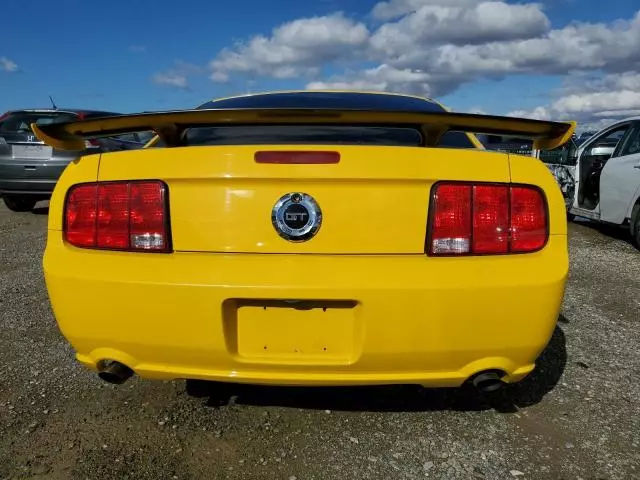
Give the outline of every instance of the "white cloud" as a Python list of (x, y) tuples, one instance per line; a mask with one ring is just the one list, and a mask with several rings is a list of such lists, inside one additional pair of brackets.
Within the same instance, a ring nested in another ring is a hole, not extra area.
[(480, 107), (473, 107), (465, 111), (468, 113), (483, 115), (488, 115), (491, 114), (484, 109), (485, 108)]
[(422, 94), (436, 97), (453, 92), (465, 83), (516, 75), (558, 75), (567, 78), (567, 83), (550, 97), (549, 103), (531, 110), (514, 112), (539, 118), (575, 118), (579, 121), (598, 123), (640, 109), (640, 11), (624, 19), (612, 22), (576, 22), (553, 29), (541, 3), (524, 0), (517, 2), (490, 0), (390, 0), (377, 3), (370, 14), (376, 22), (370, 27), (341, 13), (318, 17), (298, 19), (275, 28), (270, 35), (258, 35), (220, 51), (209, 64), (209, 76), (213, 82), (230, 82), (238, 74), (249, 78), (304, 79), (309, 89), (354, 89), (381, 90)]
[[(577, 24), (550, 31), (545, 35), (521, 40), (501, 42), (490, 42), (478, 45), (447, 45), (437, 48), (433, 58), (437, 68), (442, 68), (457, 73), (469, 73), (481, 75), (526, 73), (541, 74), (565, 74), (569, 71), (598, 70), (617, 71), (631, 67), (640, 67), (640, 49), (636, 47), (640, 42), (640, 13), (631, 22), (616, 22), (612, 24)], [(405, 61), (412, 61), (411, 55), (405, 55)]]
[(375, 5), (372, 11), (374, 18), (385, 21), (392, 20), (413, 12), (424, 6), (440, 6), (463, 7), (470, 7), (480, 3), (480, 0), (391, 0), (380, 2)]
[(586, 114), (593, 114), (607, 110), (611, 111), (615, 111), (619, 110), (623, 112), (629, 109), (640, 108), (640, 91), (622, 90), (617, 91), (612, 91), (581, 94), (576, 94), (561, 98), (552, 104), (554, 110), (564, 113), (568, 115), (573, 114), (577, 115)]
[(384, 58), (401, 58), (407, 54), (410, 59), (416, 53), (426, 52), (428, 56), (432, 49), (439, 45), (457, 45), (464, 46), (511, 40), (531, 38), (545, 34), (549, 29), (549, 20), (537, 4), (512, 5), (502, 2), (491, 1), (478, 3), (472, 6), (432, 5), (428, 4), (405, 16), (396, 22), (383, 24), (371, 37), (371, 45), (375, 53)]
[(640, 73), (630, 72), (608, 75), (595, 80), (591, 80), (582, 84), (578, 82), (559, 90), (560, 96), (547, 106), (540, 106), (532, 110), (518, 110), (508, 113), (511, 115), (532, 118), (577, 120), (581, 130), (590, 129), (599, 129), (610, 124), (617, 119), (640, 115)]
[(201, 74), (205, 72), (204, 68), (194, 64), (193, 64), (179, 60), (175, 62), (174, 67), (166, 71), (157, 73), (152, 76), (152, 81), (159, 85), (171, 86), (176, 88), (187, 89), (189, 88), (188, 79), (191, 76)]
[(10, 73), (16, 72), (18, 70), (18, 66), (16, 63), (4, 56), (0, 56), (0, 71), (2, 71)]
[[(392, 0), (377, 4), (372, 13), (377, 19), (396, 19), (382, 24), (371, 33), (366, 26), (339, 14), (295, 20), (275, 28), (270, 36), (258, 36), (221, 51), (210, 64), (212, 81), (226, 81), (238, 73), (282, 79), (319, 76), (325, 66), (339, 67), (344, 72), (329, 80), (316, 79), (314, 83), (386, 85), (387, 89), (407, 88), (411, 91), (427, 91), (437, 95), (449, 93), (465, 82), (516, 74), (564, 74), (568, 71), (604, 69), (612, 72), (640, 66), (640, 13), (630, 20), (610, 23), (583, 23), (571, 24), (559, 29), (551, 29), (549, 20), (538, 3), (511, 4), (501, 1), (457, 0)], [(379, 67), (388, 72), (399, 71), (412, 74), (410, 80), (397, 82), (374, 73), (371, 67), (361, 71), (354, 70), (364, 61), (378, 61)], [(427, 77), (418, 72), (429, 72)]]
[(518, 117), (535, 119), (540, 120), (547, 120), (551, 119), (551, 111), (546, 107), (541, 106), (535, 108), (531, 110), (515, 110), (506, 114), (510, 116)]
[(262, 75), (280, 79), (317, 74), (321, 66), (328, 63), (356, 58), (367, 45), (369, 34), (367, 27), (362, 23), (355, 22), (338, 13), (333, 15), (295, 20), (274, 29), (271, 36), (255, 36), (245, 43), (240, 43), (231, 48), (223, 49), (210, 64), (212, 80), (219, 81), (235, 73), (240, 73)]
[(616, 90), (640, 90), (640, 72), (632, 71), (627, 72), (612, 74), (604, 76), (600, 74), (586, 73), (581, 73), (567, 76), (564, 80), (564, 85), (559, 91), (564, 95), (571, 95), (575, 93), (581, 93), (596, 92)]
[(157, 73), (152, 76), (152, 81), (159, 85), (163, 85), (186, 89), (188, 86), (188, 81), (186, 76), (172, 71), (168, 71), (163, 73)]
[(411, 93), (429, 95), (428, 87), (431, 76), (428, 73), (406, 69), (399, 69), (386, 65), (380, 65), (380, 66), (342, 77), (336, 77), (324, 82), (311, 82), (307, 85), (307, 89), (360, 90), (388, 91), (392, 89), (401, 91), (405, 93)]
[(218, 83), (223, 83), (229, 81), (230, 78), (228, 74), (220, 71), (215, 71), (217, 72), (212, 73), (210, 77), (211, 80)]

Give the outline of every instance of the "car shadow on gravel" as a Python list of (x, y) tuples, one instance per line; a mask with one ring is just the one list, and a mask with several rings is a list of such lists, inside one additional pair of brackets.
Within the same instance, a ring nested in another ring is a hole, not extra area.
[(33, 214), (40, 215), (48, 215), (49, 211), (49, 207), (47, 206), (43, 207), (35, 207), (32, 211)]
[(460, 411), (481, 411), (491, 409), (504, 413), (512, 413), (540, 402), (560, 381), (567, 361), (566, 340), (561, 325), (570, 323), (562, 315), (549, 343), (539, 358), (534, 372), (517, 384), (508, 385), (492, 395), (481, 395), (473, 387), (428, 389), (412, 385), (402, 385), (363, 387), (276, 387), (204, 382), (190, 382), (187, 393), (193, 396), (206, 398), (208, 407), (219, 407), (230, 403), (255, 406), (273, 406), (321, 410), (342, 411), (401, 412), (439, 411), (443, 410)]
[(49, 201), (42, 201), (37, 204), (36, 205), (32, 211), (33, 214), (40, 215), (48, 215), (49, 213)]
[[(611, 240), (616, 240), (624, 242), (633, 246), (633, 241), (628, 225), (621, 226), (604, 223), (590, 221), (587, 219), (577, 218), (573, 220), (574, 224), (589, 230), (594, 233), (594, 240), (599, 240), (607, 243)], [(603, 235), (601, 238), (597, 238), (597, 234)]]

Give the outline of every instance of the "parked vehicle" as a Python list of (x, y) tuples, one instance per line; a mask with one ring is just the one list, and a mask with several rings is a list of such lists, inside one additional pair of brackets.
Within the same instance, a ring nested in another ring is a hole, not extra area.
[(105, 137), (98, 139), (105, 151), (110, 151), (133, 150), (142, 148), (155, 136), (153, 132), (134, 132), (112, 137)]
[(154, 130), (165, 146), (104, 154), (88, 157), (68, 166), (57, 185), (51, 201), (44, 267), (47, 288), (60, 329), (77, 353), (76, 358), (107, 381), (121, 384), (135, 373), (143, 377), (286, 385), (419, 384), (432, 387), (455, 387), (468, 383), (485, 392), (526, 377), (549, 341), (558, 318), (568, 271), (566, 207), (552, 175), (538, 159), (471, 147), (440, 146), (447, 132), (469, 132), (452, 138), (468, 142), (467, 134), (487, 131), (536, 138), (536, 149), (552, 149), (568, 141), (576, 124), (449, 112), (431, 99), (382, 93), (304, 91), (252, 95), (209, 102), (200, 109), (143, 114), (34, 126), (37, 136), (49, 144), (76, 151), (87, 138), (131, 131)]
[(590, 138), (598, 132), (590, 131), (585, 131), (580, 134), (577, 138), (576, 142), (579, 146), (585, 142)]
[(577, 152), (578, 148), (576, 135), (572, 135), (572, 137), (563, 145), (551, 150), (535, 151), (531, 140), (519, 139), (508, 139), (492, 136), (487, 136), (482, 140), (488, 150), (506, 152), (513, 154), (534, 156), (539, 159), (544, 163), (554, 176), (564, 197), (567, 210), (569, 209), (573, 201), (573, 197), (575, 192), (575, 169), (577, 158)]
[(30, 125), (34, 123), (39, 125), (114, 115), (110, 112), (83, 110), (49, 109), (12, 110), (0, 116), (0, 195), (8, 208), (14, 211), (29, 211), (34, 207), (37, 201), (49, 198), (59, 177), (67, 164), (80, 156), (103, 151), (103, 146), (99, 140), (87, 139), (80, 151), (65, 151), (45, 144), (37, 139)]
[(597, 133), (583, 144), (578, 151), (578, 159), (575, 174), (575, 193), (569, 210), (570, 214), (609, 224), (628, 226), (635, 243), (640, 247), (640, 116), (620, 121)]

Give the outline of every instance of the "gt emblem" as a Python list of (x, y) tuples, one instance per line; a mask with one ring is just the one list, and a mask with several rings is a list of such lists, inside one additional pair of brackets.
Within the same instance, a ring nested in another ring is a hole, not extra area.
[(278, 234), (283, 238), (292, 242), (303, 242), (308, 240), (315, 236), (321, 226), (322, 220), (322, 213), (316, 201), (308, 194), (295, 192), (286, 194), (277, 201), (272, 210), (272, 223)]
[(306, 213), (295, 213), (285, 212), (285, 220), (287, 223), (291, 221), (291, 222), (295, 222), (300, 220), (304, 221), (304, 219), (309, 215)]

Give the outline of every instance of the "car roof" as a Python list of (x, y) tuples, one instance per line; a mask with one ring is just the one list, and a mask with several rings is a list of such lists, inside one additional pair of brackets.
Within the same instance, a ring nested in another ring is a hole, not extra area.
[(101, 110), (85, 109), (75, 109), (59, 108), (55, 109), (51, 108), (28, 108), (26, 109), (21, 109), (11, 110), (7, 112), (7, 114), (20, 113), (64, 113), (81, 114), (79, 113), (88, 114), (100, 114), (119, 115), (114, 112), (109, 112)]
[(626, 122), (635, 121), (640, 121), (640, 116), (631, 116), (633, 117), (628, 117), (618, 121), (613, 124), (618, 124)]
[(640, 116), (633, 116), (625, 118), (613, 122), (602, 128), (598, 130), (588, 130), (580, 133), (580, 136), (587, 134), (594, 136), (611, 128), (626, 123), (631, 122), (635, 122), (640, 121)]
[(345, 91), (327, 91), (300, 90), (302, 91), (288, 91), (257, 93), (212, 100), (201, 105), (196, 109), (244, 109), (261, 108), (286, 109), (290, 108), (301, 109), (320, 109), (399, 111), (424, 112), (442, 112), (447, 110), (437, 102), (431, 99), (409, 95), (383, 92)]
[[(640, 121), (640, 116), (630, 116), (632, 117), (627, 117), (616, 121), (611, 123), (610, 125), (600, 130), (601, 131), (609, 128), (612, 126), (628, 122), (635, 121)], [(587, 131), (590, 132), (592, 131)]]

